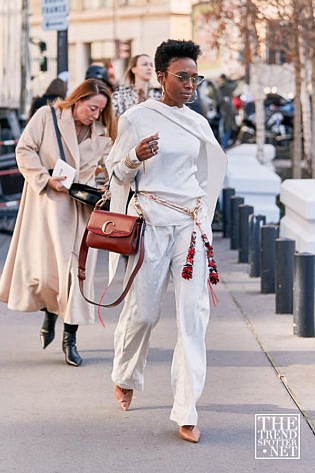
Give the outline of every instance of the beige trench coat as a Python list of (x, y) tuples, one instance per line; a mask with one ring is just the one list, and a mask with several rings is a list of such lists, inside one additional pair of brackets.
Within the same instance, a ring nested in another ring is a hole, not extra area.
[[(93, 324), (95, 319), (93, 306), (87, 303), (80, 294), (77, 277), (78, 255), (81, 239), (91, 211), (88, 207), (75, 201), (67, 194), (57, 192), (47, 187), (47, 182), (50, 176), (48, 170), (53, 168), (59, 156), (59, 151), (50, 106), (43, 106), (32, 118), (23, 132), (16, 149), (16, 157), (19, 169), (25, 178), (25, 182), (15, 228), (0, 283), (0, 299), (8, 304), (9, 309), (28, 312), (33, 312), (44, 308), (63, 317), (65, 322), (71, 324)], [(75, 181), (91, 185), (95, 183), (95, 170), (98, 161), (107, 155), (112, 143), (101, 123), (96, 121), (92, 126), (91, 138), (78, 143), (71, 110), (63, 110), (57, 109), (57, 118), (67, 162), (77, 170)], [(87, 279), (84, 284), (87, 297), (93, 297), (93, 281), (96, 258), (95, 251), (87, 263)]]

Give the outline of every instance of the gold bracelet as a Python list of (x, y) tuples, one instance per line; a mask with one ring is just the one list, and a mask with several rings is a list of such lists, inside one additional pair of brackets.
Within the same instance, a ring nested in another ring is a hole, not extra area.
[(141, 162), (137, 163), (131, 161), (130, 158), (129, 154), (128, 153), (124, 160), (124, 164), (130, 169), (135, 169), (141, 165)]

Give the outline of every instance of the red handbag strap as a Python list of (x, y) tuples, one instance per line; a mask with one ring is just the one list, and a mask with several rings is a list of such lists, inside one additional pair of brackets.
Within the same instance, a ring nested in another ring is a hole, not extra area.
[(86, 263), (89, 248), (86, 243), (86, 239), (88, 230), (86, 229), (82, 239), (79, 255), (78, 275), (80, 292), (85, 300), (90, 303), (97, 306), (102, 307), (108, 308), (116, 306), (124, 299), (130, 289), (134, 279), (140, 268), (143, 262), (144, 256), (144, 239), (145, 221), (143, 221), (140, 234), (139, 245), (140, 249), (137, 263), (134, 268), (122, 293), (116, 300), (109, 304), (102, 304), (93, 301), (89, 299), (84, 295), (83, 284), (86, 277), (85, 273)]

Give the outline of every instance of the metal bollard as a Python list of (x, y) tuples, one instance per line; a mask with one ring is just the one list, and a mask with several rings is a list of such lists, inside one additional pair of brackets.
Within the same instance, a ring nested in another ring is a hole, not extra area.
[(249, 245), (249, 216), (254, 213), (254, 207), (245, 204), (241, 204), (238, 208), (239, 208), (239, 221), (240, 225), (239, 230), (239, 239), (238, 262), (240, 263), (248, 263)]
[(314, 255), (310, 253), (295, 253), (294, 258), (293, 298), (293, 333), (298, 336), (305, 337), (314, 337), (314, 259)]
[(291, 314), (293, 313), (293, 272), (294, 264), (295, 240), (284, 238), (277, 238), (275, 242), (275, 312), (278, 314), (286, 313)]
[(261, 293), (274, 293), (275, 291), (275, 240), (278, 236), (278, 232), (279, 230), (278, 226), (272, 225), (263, 225), (261, 233)]
[(222, 202), (223, 224), (223, 238), (229, 238), (231, 235), (231, 204), (230, 200), (233, 195), (235, 195), (235, 189), (233, 188), (224, 188), (222, 192)]
[(233, 196), (230, 198), (231, 206), (231, 232), (230, 249), (238, 249), (239, 247), (239, 211), (238, 206), (244, 203), (244, 198), (237, 196)]
[(261, 271), (260, 267), (261, 267), (260, 261), (261, 257), (261, 228), (266, 222), (266, 217), (263, 215), (256, 215), (252, 214), (249, 218), (249, 253), (248, 257), (249, 263), (249, 277), (259, 277)]

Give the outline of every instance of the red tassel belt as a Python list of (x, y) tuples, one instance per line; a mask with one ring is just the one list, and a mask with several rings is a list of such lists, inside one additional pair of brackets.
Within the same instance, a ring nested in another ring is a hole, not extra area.
[(198, 213), (201, 207), (201, 198), (198, 197), (195, 208), (191, 209), (187, 207), (183, 207), (160, 198), (153, 194), (142, 191), (138, 194), (140, 194), (147, 198), (170, 208), (176, 210), (192, 217), (193, 221), (193, 228), (189, 247), (185, 265), (184, 266), (181, 274), (184, 279), (192, 279), (193, 273), (193, 268), (195, 252), (196, 236), (196, 227), (198, 226), (205, 249), (207, 258), (209, 273), (208, 280), (208, 284), (214, 304), (217, 302), (217, 298), (213, 290), (212, 285), (216, 285), (219, 281), (219, 277), (216, 263), (214, 257), (214, 251), (212, 245), (210, 245), (208, 238), (206, 234), (201, 227), (201, 223), (198, 218)]

